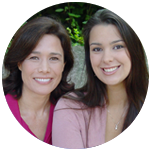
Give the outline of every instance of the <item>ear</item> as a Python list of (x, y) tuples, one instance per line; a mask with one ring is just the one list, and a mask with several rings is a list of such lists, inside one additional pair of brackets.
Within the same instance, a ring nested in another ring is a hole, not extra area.
[(22, 70), (22, 65), (19, 61), (18, 66), (18, 68), (21, 72)]

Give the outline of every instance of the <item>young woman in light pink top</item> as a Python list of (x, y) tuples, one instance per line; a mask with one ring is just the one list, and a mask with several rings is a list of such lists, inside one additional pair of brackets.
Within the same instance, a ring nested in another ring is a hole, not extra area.
[(58, 99), (64, 94), (69, 91), (74, 89), (74, 85), (68, 84), (67, 80), (67, 76), (69, 72), (73, 66), (73, 56), (71, 52), (71, 44), (69, 36), (66, 30), (60, 23), (53, 19), (46, 17), (41, 17), (30, 21), (27, 23), (18, 30), (13, 39), (11, 46), (5, 56), (4, 61), (4, 65), (5, 69), (10, 73), (3, 81), (4, 92), (9, 106), (12, 112), (21, 125), (30, 133), (39, 139), (47, 143), (52, 144), (51, 134), (52, 130), (52, 123), (53, 113), (54, 107)]
[(83, 31), (85, 46), (85, 58), (87, 73), (87, 82), (84, 87), (73, 92), (60, 99), (56, 106), (54, 113), (52, 135), (52, 143), (56, 146), (66, 148), (87, 148), (100, 145), (116, 137), (128, 127), (134, 120), (138, 114), (144, 102), (147, 91), (149, 78), (148, 73), (148, 69), (146, 63), (146, 58), (143, 47), (138, 37), (128, 24), (118, 16), (109, 10), (104, 9), (97, 12), (86, 24)]

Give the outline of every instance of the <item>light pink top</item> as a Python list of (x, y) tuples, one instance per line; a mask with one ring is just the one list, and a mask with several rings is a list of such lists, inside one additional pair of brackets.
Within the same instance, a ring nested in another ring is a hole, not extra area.
[[(10, 109), (15, 117), (22, 126), (31, 134), (36, 137), (29, 128), (27, 124), (25, 122), (21, 117), (19, 108), (18, 101), (13, 98), (10, 94), (7, 94), (6, 97), (6, 99)], [(52, 144), (52, 138), (51, 140), (52, 134), (52, 122), (54, 107), (55, 106), (51, 104), (50, 109), (49, 119), (46, 132), (45, 135), (44, 142), (49, 143), (47, 144)]]
[[(85, 105), (80, 102), (76, 102), (72, 100), (61, 98), (58, 102), (55, 108), (54, 113), (53, 119), (52, 134), (52, 145), (63, 148), (77, 149), (86, 148), (97, 146), (102, 144), (105, 143), (105, 135), (106, 117), (107, 113), (106, 108), (94, 107), (96, 108), (90, 109), (82, 109)], [(79, 110), (76, 109), (81, 109)]]

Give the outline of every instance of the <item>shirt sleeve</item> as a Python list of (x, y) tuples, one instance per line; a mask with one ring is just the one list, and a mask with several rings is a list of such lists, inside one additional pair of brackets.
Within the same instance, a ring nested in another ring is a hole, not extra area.
[(68, 103), (64, 100), (59, 100), (56, 106), (54, 113), (53, 121), (52, 134), (52, 145), (63, 148), (76, 149), (85, 148), (83, 142), (79, 120), (79, 116), (78, 112), (80, 111), (81, 112), (80, 110), (76, 110), (72, 107), (74, 106), (68, 106)]

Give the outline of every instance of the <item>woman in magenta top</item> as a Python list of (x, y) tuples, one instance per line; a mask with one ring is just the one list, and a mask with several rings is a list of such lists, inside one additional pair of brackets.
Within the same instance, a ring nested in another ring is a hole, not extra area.
[(67, 82), (67, 76), (69, 72), (73, 66), (73, 56), (71, 52), (71, 48), (70, 39), (66, 31), (62, 25), (58, 22), (53, 19), (45, 17), (41, 17), (30, 21), (27, 23), (18, 30), (13, 39), (11, 46), (5, 56), (4, 61), (4, 67), (8, 72), (8, 76), (3, 79), (3, 86), (6, 97), (7, 102), (11, 110), (15, 117), (22, 126), (30, 133), (39, 139), (47, 143), (52, 144), (51, 133), (52, 135), (52, 123), (53, 113), (54, 107), (60, 97), (67, 92), (74, 89), (74, 85)]

